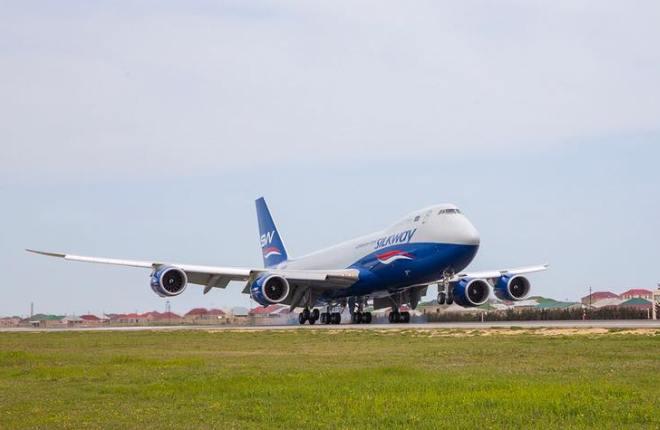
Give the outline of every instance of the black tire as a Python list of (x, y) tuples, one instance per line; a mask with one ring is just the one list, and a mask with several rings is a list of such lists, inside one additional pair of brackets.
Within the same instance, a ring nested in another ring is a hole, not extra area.
[(299, 323), (300, 325), (304, 325), (306, 321), (306, 319), (304, 315), (305, 314), (301, 312), (299, 315), (299, 319), (298, 317)]
[(315, 321), (319, 320), (320, 316), (320, 311), (317, 309), (313, 309), (311, 313), (312, 319)]
[(339, 313), (332, 313), (332, 324), (339, 325), (341, 321), (341, 314)]
[(409, 323), (411, 317), (409, 312), (401, 312), (400, 315), (399, 321), (402, 323)]
[(354, 312), (351, 316), (351, 320), (352, 324), (359, 324), (360, 322), (361, 316), (359, 312)]
[(390, 323), (398, 323), (400, 319), (400, 315), (399, 312), (393, 312), (395, 311), (389, 313), (388, 319)]
[(310, 325), (314, 325), (316, 321), (316, 319), (310, 318), (308, 321)]
[(453, 295), (448, 295), (446, 300), (446, 304), (448, 305), (452, 305), (454, 303), (454, 299)]
[(444, 305), (446, 301), (446, 294), (444, 293), (439, 293), (438, 296), (438, 304), (440, 305)]
[(362, 314), (362, 317), (361, 322), (365, 324), (370, 324), (372, 321), (372, 316), (371, 312), (366, 312)]
[(309, 309), (305, 309), (302, 311), (302, 315), (304, 315), (304, 319), (306, 320), (310, 319), (310, 313)]

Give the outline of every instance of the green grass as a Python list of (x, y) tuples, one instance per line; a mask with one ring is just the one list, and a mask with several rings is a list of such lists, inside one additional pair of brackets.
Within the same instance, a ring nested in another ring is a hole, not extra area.
[(0, 333), (0, 428), (291, 428), (660, 428), (660, 336), (617, 333), (597, 335), (543, 336), (541, 331), (490, 335), (486, 332), (436, 331), (351, 331), (303, 330), (266, 332), (206, 332), (202, 331), (138, 332)]

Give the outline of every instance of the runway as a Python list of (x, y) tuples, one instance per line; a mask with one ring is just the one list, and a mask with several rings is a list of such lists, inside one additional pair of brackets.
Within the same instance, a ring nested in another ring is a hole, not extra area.
[(191, 325), (163, 326), (130, 326), (57, 328), (4, 327), (0, 328), (0, 332), (73, 332), (96, 331), (170, 331), (193, 330), (218, 331), (263, 331), (296, 330), (423, 330), (443, 330), (451, 329), (474, 330), (503, 329), (586, 329), (592, 328), (609, 329), (660, 329), (660, 320), (608, 320), (606, 321), (528, 321), (456, 323), (421, 323), (399, 324), (351, 324), (329, 325), (277, 325), (243, 326)]

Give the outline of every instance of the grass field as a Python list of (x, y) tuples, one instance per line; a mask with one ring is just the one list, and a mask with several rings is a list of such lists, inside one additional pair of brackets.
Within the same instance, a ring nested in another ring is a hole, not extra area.
[(660, 332), (629, 333), (614, 331), (603, 334), (565, 334), (511, 329), (493, 332), (443, 331), (318, 331), (210, 332), (198, 331), (142, 332), (0, 333), (0, 428), (360, 428), (660, 428)]

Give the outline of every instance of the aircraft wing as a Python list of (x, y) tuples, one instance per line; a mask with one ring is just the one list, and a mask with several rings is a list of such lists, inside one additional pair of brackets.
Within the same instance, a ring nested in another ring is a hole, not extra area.
[(496, 279), (506, 275), (520, 275), (544, 271), (548, 269), (549, 265), (545, 264), (546, 265), (541, 265), (499, 270), (492, 271), (476, 272), (455, 274), (449, 282), (456, 282), (464, 278), (479, 279)]
[(321, 289), (345, 288), (358, 280), (358, 271), (353, 269), (337, 270), (288, 270), (256, 268), (242, 268), (207, 266), (172, 263), (156, 261), (125, 260), (121, 259), (92, 257), (27, 249), (26, 251), (37, 254), (60, 258), (71, 261), (114, 265), (143, 268), (156, 269), (163, 266), (169, 266), (179, 268), (185, 272), (189, 283), (204, 285), (206, 294), (211, 288), (225, 288), (230, 281), (240, 281), (251, 282), (263, 273), (276, 274), (301, 284), (309, 284)]

